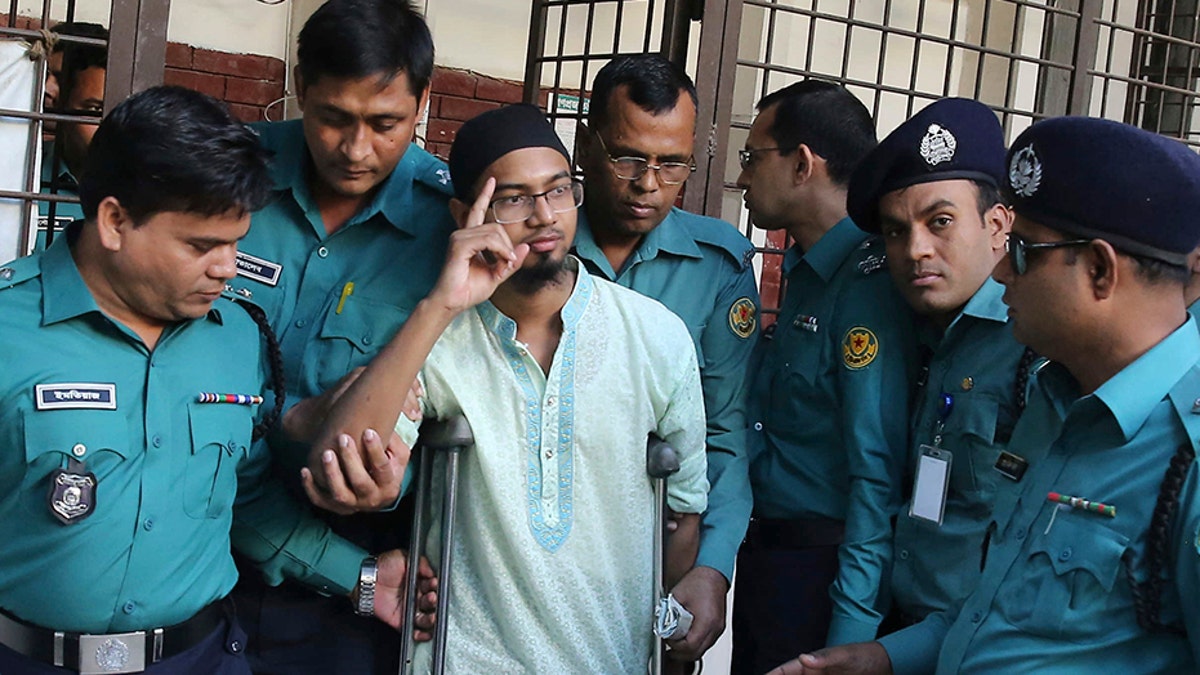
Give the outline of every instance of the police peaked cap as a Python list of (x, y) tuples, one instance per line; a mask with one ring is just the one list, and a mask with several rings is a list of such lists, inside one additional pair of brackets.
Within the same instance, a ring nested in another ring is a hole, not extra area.
[(848, 190), (848, 211), (854, 222), (863, 230), (877, 233), (880, 229), (878, 207), (880, 199), (887, 193), (921, 183), (959, 179), (979, 181), (999, 188), (1003, 185), (1005, 148), (1002, 128), (994, 112), (981, 102), (962, 98), (947, 98), (932, 103), (895, 129), (864, 159), (852, 176)]
[(1084, 117), (1059, 117), (1036, 122), (1017, 138), (1008, 154), (1006, 187), (1014, 210), (1023, 217), (1050, 228), (1079, 237), (1102, 239), (1127, 253), (1149, 257), (1176, 265), (1185, 265), (1186, 255), (1200, 243), (1200, 155), (1180, 142), (1135, 127), (1108, 120)]
[(457, 132), (450, 153), (448, 163), (456, 197), (460, 200), (468, 202), (474, 198), (475, 183), (491, 164), (508, 153), (529, 147), (544, 147), (557, 151), (570, 163), (570, 156), (544, 113), (535, 106), (527, 104), (514, 104), (485, 112), (466, 122)]

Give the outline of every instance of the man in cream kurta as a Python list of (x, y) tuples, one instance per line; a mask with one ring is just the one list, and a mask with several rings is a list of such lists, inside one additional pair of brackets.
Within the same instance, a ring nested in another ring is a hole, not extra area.
[[(677, 581), (694, 564), (707, 492), (704, 406), (695, 350), (684, 322), (656, 301), (590, 275), (577, 259), (567, 256), (584, 190), (571, 177), (568, 155), (542, 113), (532, 106), (517, 105), (485, 113), (461, 127), (449, 160), (457, 195), (450, 205), (460, 229), (453, 233), (441, 277), (401, 329), (334, 405), (321, 433), (343, 450), (340, 456), (317, 445), (321, 474), (330, 464), (341, 464), (351, 479), (365, 465), (377, 466), (382, 448), (366, 446), (367, 463), (343, 451), (352, 438), (364, 438), (365, 429), (395, 429), (410, 442), (416, 437), (412, 423), (399, 419), (408, 385), (419, 373), (423, 381), (422, 407), (426, 418), (465, 414), (476, 441), (462, 458), (454, 539), (453, 582), (449, 605), (447, 667), (452, 673), (645, 673), (652, 645), (654, 498), (646, 467), (646, 437), (657, 433), (679, 452), (681, 468), (668, 482), (668, 505), (679, 515), (666, 547), (667, 584)], [(434, 519), (426, 537), (426, 551), (438, 551), (442, 524)], [(432, 651), (422, 644), (416, 652), (417, 672), (428, 672)], [(381, 585), (376, 594), (396, 592)]]
[[(488, 301), (460, 315), (437, 342), (423, 369), (425, 416), (442, 418), (462, 413), (470, 420), (477, 444), (463, 455), (456, 526), (447, 666), (454, 673), (644, 673), (651, 646), (653, 493), (644, 465), (647, 433), (657, 433), (681, 452), (681, 471), (668, 482), (668, 503), (675, 512), (702, 513), (706, 504), (703, 405), (694, 350), (683, 323), (655, 301), (591, 276), (579, 265), (574, 290), (562, 310), (563, 334), (548, 376), (515, 338), (517, 325)], [(438, 551), (441, 542), (438, 504), (425, 551)], [(415, 441), (415, 424), (402, 415), (396, 429), (407, 442)], [(417, 651), (418, 673), (426, 670), (432, 652), (425, 643)], [(433, 495), (443, 494), (435, 477)]]

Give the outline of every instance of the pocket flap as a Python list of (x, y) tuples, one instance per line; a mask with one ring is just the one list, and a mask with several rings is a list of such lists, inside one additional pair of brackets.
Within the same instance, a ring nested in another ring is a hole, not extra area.
[[(99, 450), (114, 452), (124, 458), (128, 458), (130, 445), (128, 418), (123, 410), (76, 409), (56, 409), (52, 410), (25, 410), (23, 416), (26, 461), (30, 461), (49, 452), (57, 452), (67, 456), (82, 457)], [(76, 445), (83, 446), (83, 454), (75, 451)]]
[(345, 298), (339, 314), (337, 304), (333, 302), (326, 312), (320, 332), (320, 338), (340, 338), (348, 341), (364, 353), (376, 351), (393, 336), (410, 312), (392, 305), (349, 295)]
[(203, 404), (192, 402), (189, 406), (189, 419), (193, 455), (211, 446), (218, 446), (229, 456), (239, 453), (245, 457), (248, 452), (256, 407), (233, 404)]
[(1096, 522), (1083, 522), (1084, 518), (1096, 519), (1104, 517), (1096, 514), (1068, 511), (1064, 509), (1058, 513), (1048, 535), (1038, 536), (1031, 544), (1031, 553), (1043, 553), (1048, 557), (1056, 575), (1062, 576), (1073, 570), (1085, 570), (1094, 577), (1106, 591), (1111, 591), (1122, 566), (1122, 557), (1130, 544), (1127, 537)]

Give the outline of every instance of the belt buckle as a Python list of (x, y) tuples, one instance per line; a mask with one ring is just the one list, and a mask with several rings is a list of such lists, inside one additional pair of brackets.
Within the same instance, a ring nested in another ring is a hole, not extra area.
[(146, 631), (138, 631), (126, 633), (95, 635), (79, 635), (79, 659), (80, 675), (98, 675), (142, 672), (146, 667)]

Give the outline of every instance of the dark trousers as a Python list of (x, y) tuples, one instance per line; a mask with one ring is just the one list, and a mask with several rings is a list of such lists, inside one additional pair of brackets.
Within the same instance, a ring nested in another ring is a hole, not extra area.
[(346, 596), (320, 597), (312, 590), (287, 582), (278, 587), (269, 587), (256, 576), (244, 575), (233, 593), (240, 618), (251, 638), (248, 654), (250, 665), (256, 675), (331, 675), (337, 673), (360, 675), (398, 672), (400, 634), (373, 617), (358, 617)]
[(818, 524), (817, 536), (791, 536), (786, 532), (765, 532), (754, 524), (738, 554), (732, 625), (733, 629), (732, 675), (761, 675), (800, 654), (824, 648), (831, 617), (832, 605), (829, 589), (837, 574), (841, 527), (835, 520)]
[[(268, 586), (253, 566), (235, 554), (239, 564), (239, 581), (232, 593), (241, 623), (249, 636), (248, 659), (256, 675), (330, 675), (343, 673), (357, 675), (393, 675), (398, 671), (400, 634), (374, 617), (357, 617), (348, 598), (343, 596), (323, 597), (307, 587), (287, 581), (277, 587)], [(314, 510), (337, 533), (369, 551), (377, 553), (396, 548), (407, 548), (412, 509), (407, 497), (396, 511), (343, 517)]]
[[(252, 672), (246, 657), (246, 634), (235, 619), (227, 619), (221, 626), (206, 638), (185, 651), (150, 666), (143, 672), (149, 675), (248, 675)], [(0, 672), (4, 675), (64, 675), (75, 672), (28, 658), (0, 644)]]

